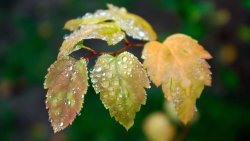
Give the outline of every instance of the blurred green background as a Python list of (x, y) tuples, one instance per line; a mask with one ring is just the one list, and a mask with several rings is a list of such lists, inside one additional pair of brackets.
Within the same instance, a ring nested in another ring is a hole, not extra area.
[[(114, 5), (126, 7), (131, 12), (140, 15), (150, 22), (158, 34), (160, 41), (164, 40), (168, 35), (175, 33), (185, 33), (197, 39), (211, 53), (214, 58), (208, 62), (212, 65), (213, 81), (212, 87), (206, 87), (201, 97), (197, 102), (197, 107), (199, 111), (199, 118), (193, 123), (185, 140), (190, 141), (250, 141), (250, 94), (247, 89), (250, 85), (250, 0), (182, 0), (178, 1), (164, 0), (111, 0), (107, 1), (101, 0), (1, 0), (0, 5), (0, 141), (97, 141), (148, 141), (142, 130), (144, 119), (151, 113), (157, 111), (163, 111), (164, 107), (164, 99), (161, 89), (154, 86), (148, 93), (148, 98), (146, 106), (142, 106), (141, 111), (137, 113), (134, 126), (128, 132), (112, 118), (102, 104), (98, 95), (94, 94), (93, 88), (89, 87), (85, 100), (84, 107), (81, 112), (81, 116), (77, 117), (73, 124), (60, 133), (54, 134), (48, 120), (47, 110), (45, 108), (45, 96), (46, 92), (43, 88), (44, 77), (47, 73), (47, 69), (55, 60), (64, 35), (69, 33), (62, 29), (64, 24), (67, 20), (81, 16), (87, 12), (93, 12), (97, 9), (106, 9), (106, 3), (113, 3)], [(140, 55), (140, 49), (133, 49), (132, 52)]]

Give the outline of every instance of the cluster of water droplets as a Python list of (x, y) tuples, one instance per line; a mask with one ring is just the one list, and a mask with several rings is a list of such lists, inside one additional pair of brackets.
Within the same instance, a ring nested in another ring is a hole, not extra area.
[(137, 57), (132, 54), (128, 52), (125, 52), (121, 55), (123, 55), (122, 58), (123, 61), (125, 66), (127, 66), (125, 65), (131, 66), (127, 68), (125, 67), (124, 72), (129, 76), (135, 78), (133, 79), (138, 80), (134, 82), (139, 82), (139, 86), (140, 85), (143, 87), (150, 88), (150, 82), (148, 78), (148, 76), (145, 69), (144, 68), (142, 64), (137, 58)]
[[(136, 88), (139, 87), (144, 87), (146, 83), (149, 85), (148, 79), (146, 73), (141, 64), (135, 56), (128, 52), (124, 52), (116, 57), (109, 55), (103, 55), (99, 57), (94, 68), (91, 72), (90, 78), (91, 76), (92, 85), (97, 93), (100, 93), (100, 97), (106, 109), (109, 109), (111, 117), (115, 117), (120, 123), (126, 126), (132, 122), (134, 118), (135, 114), (138, 110), (143, 102), (143, 97), (147, 93), (141, 89)], [(140, 101), (142, 103), (137, 103)]]
[[(58, 122), (57, 124), (53, 126), (54, 132), (57, 132), (63, 129), (64, 128), (63, 125), (64, 127), (64, 122)], [(49, 122), (54, 122), (52, 120)]]
[(181, 103), (184, 102), (186, 94), (185, 96), (185, 90), (182, 88), (178, 86), (176, 87), (171, 89), (170, 96), (171, 94), (171, 100), (173, 103), (176, 110), (177, 111), (179, 110), (180, 106)]
[(122, 75), (125, 75), (129, 77), (133, 77), (132, 70), (133, 72), (133, 64), (132, 66), (134, 59), (133, 61), (133, 57), (132, 59), (130, 55), (128, 58), (125, 54), (121, 59), (117, 61), (117, 63), (119, 67), (120, 69), (121, 67), (120, 71), (124, 74)]
[(121, 40), (125, 38), (125, 34), (121, 30), (117, 30), (120, 28), (115, 24), (109, 23), (102, 23), (104, 24), (99, 24), (97, 25), (93, 24), (81, 26), (81, 28), (80, 29), (73, 32), (72, 34), (64, 36), (65, 41), (64, 42), (60, 50), (61, 52), (59, 53), (63, 55), (67, 55), (69, 54), (73, 51), (76, 44), (80, 41), (86, 39), (100, 39), (108, 42), (108, 44), (110, 44), (114, 45), (121, 41)]
[[(60, 60), (55, 62), (49, 69), (49, 72), (47, 76), (55, 79), (52, 81), (57, 83), (50, 84), (54, 86), (49, 87), (50, 90), (46, 96), (47, 97), (46, 102), (46, 106), (47, 110), (49, 107), (49, 114), (50, 116), (49, 121), (52, 122), (53, 127), (55, 132), (56, 132), (66, 127), (68, 121), (64, 121), (67, 119), (68, 120), (74, 120), (70, 117), (72, 116), (70, 112), (73, 107), (77, 109), (76, 114), (80, 116), (80, 110), (82, 106), (82, 100), (87, 90), (87, 67), (86, 60), (81, 60), (77, 61), (74, 59), (70, 57), (64, 57), (64, 58)], [(61, 88), (60, 90), (54, 89), (52, 89), (56, 86), (60, 86), (61, 84)], [(83, 85), (84, 82), (86, 85), (86, 87), (81, 85)]]
[[(142, 25), (139, 24), (134, 17), (126, 15), (128, 14), (125, 8), (119, 8), (112, 5), (108, 5), (109, 9), (110, 10), (98, 10), (94, 13), (86, 13), (81, 19), (88, 21), (88, 20), (91, 21), (90, 19), (97, 19), (92, 21), (99, 22), (104, 21), (111, 20), (115, 21), (128, 35), (136, 39), (145, 40), (150, 40), (150, 37), (148, 32), (144, 29), (143, 29)], [(90, 22), (89, 24), (95, 24)]]
[(211, 71), (209, 69), (210, 67), (208, 63), (203, 59), (196, 59), (198, 60), (190, 61), (190, 64), (191, 62), (193, 66), (192, 68), (189, 72), (191, 79), (195, 80), (198, 83), (206, 83), (204, 84), (209, 85), (211, 82)]
[[(114, 45), (121, 41), (121, 40), (125, 38), (125, 34), (123, 31), (127, 32), (126, 33), (127, 35), (140, 40), (152, 40), (150, 34), (149, 36), (149, 31), (147, 31), (137, 19), (128, 13), (127, 12), (125, 8), (119, 8), (112, 5), (109, 5), (109, 10), (98, 10), (94, 13), (87, 13), (79, 19), (86, 21), (82, 23), (88, 23), (79, 25), (80, 29), (75, 31), (71, 34), (69, 35), (65, 35), (64, 38), (65, 40), (60, 50), (59, 56), (64, 56), (69, 54), (74, 51), (74, 48), (77, 43), (82, 40), (87, 39), (99, 39), (104, 40), (108, 42), (108, 44)], [(111, 20), (116, 23), (109, 22), (105, 22), (101, 24), (96, 24), (107, 20)], [(110, 31), (110, 33), (106, 33), (106, 31)], [(121, 28), (124, 31), (118, 30)], [(105, 34), (103, 34), (103, 31), (105, 31)]]
[(114, 71), (114, 64), (112, 62), (114, 58), (112, 56), (108, 55), (107, 54), (108, 58), (105, 58), (105, 56), (100, 57), (97, 62), (94, 68), (91, 72), (91, 73), (90, 77), (93, 84), (92, 86), (93, 86), (96, 92), (97, 93), (101, 92), (106, 89), (107, 91), (107, 89), (112, 91), (113, 90), (112, 85), (111, 83), (115, 84), (119, 84), (114, 81), (115, 76)]

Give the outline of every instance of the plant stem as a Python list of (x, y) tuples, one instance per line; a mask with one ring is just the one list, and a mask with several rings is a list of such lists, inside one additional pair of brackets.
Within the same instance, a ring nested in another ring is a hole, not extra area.
[(124, 39), (125, 43), (124, 47), (123, 47), (120, 49), (116, 51), (110, 52), (99, 52), (88, 47), (84, 46), (82, 46), (82, 48), (87, 50), (88, 52), (89, 50), (89, 54), (81, 58), (88, 59), (89, 59), (95, 56), (95, 55), (110, 54), (116, 56), (118, 55), (129, 48), (130, 47), (143, 47), (144, 45), (145, 44), (131, 43), (129, 42), (127, 38)]
[(189, 126), (187, 125), (188, 126), (183, 126), (183, 129), (180, 135), (177, 139), (176, 141), (184, 141), (188, 134), (189, 130)]

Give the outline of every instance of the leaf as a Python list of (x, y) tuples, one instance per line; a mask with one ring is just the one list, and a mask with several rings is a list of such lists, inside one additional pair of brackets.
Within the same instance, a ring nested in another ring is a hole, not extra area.
[(72, 123), (76, 116), (80, 111), (82, 107), (84, 96), (86, 94), (88, 85), (87, 76), (87, 71), (86, 60), (83, 59), (77, 60), (68, 56), (67, 56), (52, 64), (48, 70), (48, 73), (45, 78), (44, 88), (48, 90), (46, 97), (47, 97), (46, 102), (46, 107), (48, 108), (49, 116), (54, 132), (57, 132), (65, 128)]
[(156, 40), (156, 34), (150, 24), (142, 18), (141, 17), (134, 14), (129, 13), (125, 8), (119, 8), (110, 4), (108, 4), (108, 10), (98, 10), (94, 13), (93, 14), (89, 13), (85, 14), (82, 18), (78, 19), (74, 19), (69, 21), (65, 24), (64, 28), (73, 31), (78, 30), (79, 27), (83, 25), (94, 24), (111, 20), (116, 22), (121, 28), (123, 30), (127, 33), (127, 35), (140, 40)]
[(100, 97), (105, 107), (109, 110), (111, 117), (115, 117), (116, 120), (128, 130), (133, 124), (136, 112), (140, 110), (141, 104), (146, 104), (146, 92), (143, 87), (149, 88), (150, 87), (148, 78), (146, 73), (141, 64), (135, 56), (128, 52), (124, 52), (116, 57), (106, 54), (99, 57), (93, 70), (91, 73), (91, 80), (96, 93), (100, 93)]
[(85, 39), (99, 39), (107, 41), (109, 45), (114, 45), (121, 41), (123, 38), (124, 40), (125, 35), (117, 24), (113, 22), (108, 22), (106, 23), (94, 24), (82, 26), (80, 29), (75, 31), (65, 39), (60, 48), (60, 51), (58, 55), (58, 59), (68, 55), (78, 49), (74, 49), (76, 48), (76, 44)]
[(144, 50), (143, 49), (144, 67), (146, 68), (149, 75), (154, 84), (158, 86), (162, 84), (162, 88), (165, 95), (168, 101), (173, 102), (179, 118), (182, 122), (186, 124), (192, 119), (196, 109), (195, 104), (197, 99), (200, 95), (205, 85), (210, 86), (211, 84), (211, 73), (209, 69), (210, 67), (204, 59), (210, 59), (211, 55), (201, 46), (197, 42), (197, 41), (185, 35), (181, 34), (174, 34), (166, 39), (162, 44), (156, 41), (153, 41), (146, 44)]

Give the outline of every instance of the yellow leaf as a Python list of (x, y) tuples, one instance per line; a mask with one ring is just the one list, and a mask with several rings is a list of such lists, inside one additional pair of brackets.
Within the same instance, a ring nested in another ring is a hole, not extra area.
[(162, 44), (156, 41), (152, 41), (148, 43), (147, 43), (144, 48), (142, 58), (145, 59), (144, 62), (144, 67), (146, 67), (151, 80), (153, 81), (156, 86), (162, 85), (161, 84), (164, 78), (164, 76), (167, 70), (169, 65), (171, 65), (168, 60), (169, 60), (168, 53), (169, 55), (169, 52), (167, 48)]
[(89, 13), (85, 14), (82, 18), (78, 19), (74, 19), (69, 21), (65, 24), (64, 28), (73, 31), (78, 30), (80, 26), (82, 26), (90, 24), (95, 24), (111, 20), (112, 21), (116, 22), (121, 28), (123, 30), (130, 36), (136, 39), (145, 40), (156, 40), (156, 34), (150, 24), (145, 20), (139, 16), (136, 15), (131, 13), (127, 12), (125, 8), (119, 8), (110, 4), (108, 4), (108, 10), (98, 10), (94, 13), (93, 14)]
[(162, 84), (162, 88), (165, 95), (168, 101), (173, 102), (179, 118), (182, 122), (186, 124), (192, 119), (195, 112), (195, 106), (196, 100), (200, 95), (205, 85), (210, 86), (211, 84), (211, 73), (209, 69), (210, 67), (204, 59), (210, 59), (211, 55), (201, 46), (197, 42), (197, 41), (185, 35), (181, 34), (176, 34), (167, 38), (162, 44), (156, 41), (153, 41), (146, 44), (144, 50), (143, 49), (144, 67), (146, 68), (151, 80), (158, 86)]
[(124, 126), (127, 130), (133, 125), (136, 112), (140, 110), (141, 105), (146, 103), (146, 92), (143, 87), (149, 88), (150, 87), (148, 78), (146, 73), (141, 64), (135, 56), (127, 52), (123, 52), (123, 53), (116, 57), (106, 54), (99, 57), (97, 61), (91, 74), (91, 80), (96, 93), (100, 93), (100, 97), (105, 107), (110, 110), (109, 111), (112, 118), (114, 116), (117, 121)]
[(124, 39), (125, 35), (117, 24), (113, 22), (109, 22), (107, 23), (94, 24), (83, 26), (78, 30), (75, 31), (65, 39), (60, 48), (60, 51), (58, 55), (58, 58), (61, 58), (68, 55), (75, 50), (76, 44), (85, 39), (101, 39), (107, 41), (109, 45), (113, 45), (119, 42), (123, 39)]
[(46, 107), (48, 108), (49, 116), (54, 132), (57, 132), (65, 128), (72, 123), (76, 116), (80, 111), (82, 107), (84, 95), (85, 95), (88, 87), (87, 74), (86, 60), (82, 59), (78, 61), (73, 58), (67, 56), (52, 64), (49, 69), (45, 81), (44, 85), (45, 89), (48, 89), (46, 103)]

